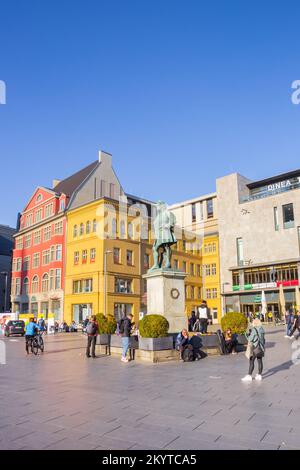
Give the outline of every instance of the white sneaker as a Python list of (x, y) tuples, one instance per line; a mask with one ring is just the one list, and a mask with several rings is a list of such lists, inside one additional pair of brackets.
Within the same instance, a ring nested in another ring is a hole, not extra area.
[(262, 376), (260, 374), (256, 374), (255, 379), (257, 381), (261, 381), (262, 380)]
[(243, 382), (248, 382), (252, 381), (252, 376), (251, 375), (247, 375), (241, 379)]
[(294, 339), (296, 337), (293, 335), (288, 337), (291, 339)]
[(284, 335), (285, 338), (289, 338), (289, 335)]
[(128, 359), (126, 357), (122, 357), (121, 360), (123, 362), (128, 363)]

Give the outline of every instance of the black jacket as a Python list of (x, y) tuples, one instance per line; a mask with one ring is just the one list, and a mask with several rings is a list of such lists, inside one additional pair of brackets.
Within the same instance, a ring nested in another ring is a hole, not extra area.
[(129, 318), (127, 317), (123, 320), (123, 324), (124, 330), (122, 336), (125, 337), (130, 337), (131, 334), (132, 324)]

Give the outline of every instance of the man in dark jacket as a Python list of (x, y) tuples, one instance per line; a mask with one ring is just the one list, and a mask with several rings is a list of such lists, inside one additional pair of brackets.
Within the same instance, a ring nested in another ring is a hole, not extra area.
[(126, 358), (127, 354), (129, 348), (130, 338), (132, 327), (132, 318), (133, 318), (132, 314), (128, 314), (125, 318), (121, 320), (121, 324), (122, 344), (123, 348), (121, 361), (127, 363), (128, 361), (127, 356)]
[(291, 338), (295, 338), (294, 334), (297, 329), (299, 334), (300, 334), (300, 321), (299, 312), (296, 312), (294, 316), (293, 324), (292, 325), (292, 329), (291, 329), (289, 337)]
[(96, 357), (95, 353), (96, 341), (99, 330), (98, 324), (96, 320), (96, 316), (94, 314), (91, 318), (91, 319), (87, 325), (87, 332), (88, 338), (86, 351), (86, 355), (88, 358), (91, 357), (90, 352), (91, 346), (92, 348), (92, 357), (94, 358)]

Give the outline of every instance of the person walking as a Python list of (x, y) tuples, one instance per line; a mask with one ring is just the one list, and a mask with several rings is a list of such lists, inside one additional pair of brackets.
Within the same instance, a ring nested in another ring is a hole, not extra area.
[(289, 338), (290, 336), (291, 331), (293, 327), (294, 319), (293, 311), (291, 310), (287, 310), (285, 315), (286, 331), (285, 338)]
[(92, 357), (94, 358), (96, 357), (95, 352), (96, 342), (97, 336), (99, 332), (99, 327), (95, 315), (93, 315), (87, 326), (87, 332), (88, 338), (87, 342), (86, 355), (89, 359), (91, 356), (90, 352), (92, 352)]
[(198, 310), (199, 314), (200, 324), (200, 333), (203, 334), (207, 334), (208, 318), (208, 310), (206, 301), (203, 301)]
[(254, 370), (255, 360), (257, 358), (258, 366), (258, 373), (255, 377), (255, 380), (260, 381), (262, 380), (263, 363), (263, 359), (265, 351), (265, 332), (262, 326), (260, 319), (257, 318), (253, 320), (252, 327), (248, 334), (245, 335), (248, 341), (248, 345), (246, 355), (249, 359), (249, 370), (247, 375), (240, 380), (247, 382), (252, 381), (252, 375)]
[(299, 334), (300, 334), (300, 321), (299, 312), (297, 311), (294, 316), (294, 317), (291, 330), (289, 336), (291, 338), (295, 338), (294, 334), (297, 329)]
[(122, 354), (121, 361), (127, 363), (128, 363), (127, 353), (129, 349), (131, 331), (132, 329), (132, 320), (133, 316), (132, 314), (128, 314), (125, 318), (121, 320), (119, 327), (119, 332), (122, 336)]

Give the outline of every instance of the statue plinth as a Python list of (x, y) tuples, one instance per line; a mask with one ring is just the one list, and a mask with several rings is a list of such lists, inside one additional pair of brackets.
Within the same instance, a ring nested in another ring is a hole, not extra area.
[(149, 270), (147, 274), (143, 275), (147, 282), (147, 314), (160, 314), (167, 318), (169, 325), (169, 333), (177, 333), (188, 326), (187, 317), (185, 313), (185, 288), (184, 281), (187, 274), (181, 271), (170, 268), (161, 268), (159, 269)]

